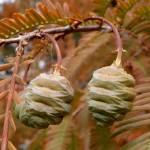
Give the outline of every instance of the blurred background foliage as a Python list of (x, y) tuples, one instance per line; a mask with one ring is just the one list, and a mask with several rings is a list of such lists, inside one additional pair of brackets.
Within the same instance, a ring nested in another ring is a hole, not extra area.
[[(66, 117), (60, 125), (52, 126), (45, 130), (37, 130), (26, 127), (16, 120), (17, 131), (10, 130), (10, 139), (17, 149), (22, 150), (117, 150), (121, 149), (126, 150), (148, 150), (150, 143), (150, 63), (150, 0), (56, 0), (42, 0), (48, 7), (51, 3), (56, 7), (58, 2), (62, 5), (65, 1), (71, 7), (75, 8), (84, 14), (96, 14), (105, 17), (111, 21), (117, 26), (122, 38), (125, 51), (123, 59), (123, 64), (127, 71), (135, 77), (136, 81), (136, 86), (137, 96), (134, 102), (132, 111), (128, 113), (122, 121), (116, 122), (109, 129), (97, 127), (95, 123), (89, 114), (86, 102), (84, 98), (87, 83), (90, 79), (94, 70), (112, 63), (116, 55), (113, 35), (111, 32), (103, 30), (101, 32), (81, 33), (73, 33), (66, 36), (59, 41), (63, 57), (64, 75), (70, 80), (76, 92), (74, 100), (72, 104), (72, 113)], [(55, 52), (51, 46), (47, 47), (43, 41), (38, 39), (34, 40), (26, 47), (25, 52), (29, 52), (28, 56), (32, 55), (37, 55), (29, 72), (29, 81), (41, 72), (47, 72), (56, 60)], [(42, 2), (39, 0), (22, 0), (6, 1), (4, 0), (0, 5), (0, 18), (11, 17), (14, 12), (24, 12), (26, 8), (35, 8), (37, 2)], [(8, 44), (0, 48), (0, 63), (10, 62), (13, 60), (15, 44)], [(11, 75), (12, 71), (8, 70), (7, 72), (0, 72), (0, 79)], [(5, 102), (0, 101), (0, 113), (4, 112)], [(0, 114), (0, 133), (2, 132), (3, 120), (3, 116)], [(22, 68), (20, 74), (24, 71)]]

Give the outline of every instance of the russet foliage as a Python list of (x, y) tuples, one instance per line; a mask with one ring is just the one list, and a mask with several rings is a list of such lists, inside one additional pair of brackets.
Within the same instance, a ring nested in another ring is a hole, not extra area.
[[(149, 110), (150, 94), (149, 63), (150, 20), (150, 1), (148, 0), (95, 0), (81, 0), (77, 1), (71, 0), (58, 0), (60, 1), (43, 0), (43, 3), (38, 3), (36, 8), (30, 8), (24, 11), (26, 13), (14, 13), (11, 18), (0, 19), (0, 43), (2, 43), (6, 40), (10, 40), (10, 44), (12, 39), (27, 35), (35, 31), (41, 31), (48, 28), (70, 26), (76, 21), (81, 21), (87, 17), (94, 15), (104, 16), (106, 18), (116, 25), (122, 37), (125, 49), (128, 49), (127, 53), (123, 61), (126, 68), (136, 79), (136, 84), (135, 89), (137, 93), (135, 100), (133, 102), (133, 106), (131, 110), (121, 121), (116, 121), (110, 128), (110, 132), (106, 129), (97, 127), (93, 119), (89, 114), (88, 108), (85, 99), (85, 88), (90, 78), (93, 71), (98, 68), (109, 64), (114, 60), (114, 56), (111, 52), (114, 47), (113, 37), (110, 31), (111, 31), (106, 24), (102, 24), (101, 33), (97, 32), (82, 34), (75, 38), (76, 34), (72, 34), (68, 40), (63, 34), (65, 43), (65, 44), (60, 43), (62, 49), (67, 49), (63, 62), (64, 69), (63, 73), (71, 81), (76, 92), (74, 100), (72, 104), (72, 111), (63, 121), (60, 125), (51, 127), (44, 131), (39, 131), (27, 148), (32, 150), (37, 149), (37, 144), (39, 149), (48, 150), (84, 149), (88, 148), (92, 150), (105, 149), (115, 149), (119, 148), (125, 150), (132, 150), (136, 149), (143, 150), (147, 150), (150, 142), (150, 135), (149, 131), (150, 117)], [(45, 38), (41, 40), (40, 37), (32, 41), (32, 47), (29, 52), (21, 57), (20, 66), (20, 70), (28, 70), (28, 66), (33, 65), (31, 71), (33, 75), (37, 71), (33, 62), (41, 59), (40, 55), (44, 57), (49, 54), (46, 52), (47, 42)], [(0, 101), (6, 100), (9, 94), (8, 89), (11, 79), (11, 77), (5, 77), (0, 82), (1, 91), (0, 96)], [(27, 83), (23, 80), (20, 74), (16, 76), (15, 75), (17, 88), (14, 95), (16, 103), (20, 103), (20, 98), (19, 93), (22, 89), (22, 85), (26, 86)], [(8, 63), (0, 65), (0, 71), (6, 71), (14, 67), (15, 63), (15, 56)], [(96, 25), (95, 20), (80, 24), (81, 26), (88, 25)], [(11, 128), (15, 129), (13, 119), (11, 116)], [(8, 143), (8, 148), (15, 149), (11, 142)], [(3, 120), (5, 114), (1, 113), (0, 118)], [(11, 137), (20, 134), (17, 132), (9, 136)], [(142, 132), (136, 137), (137, 130)], [(70, 47), (69, 43), (76, 45), (76, 46)], [(25, 128), (21, 126), (21, 131)]]

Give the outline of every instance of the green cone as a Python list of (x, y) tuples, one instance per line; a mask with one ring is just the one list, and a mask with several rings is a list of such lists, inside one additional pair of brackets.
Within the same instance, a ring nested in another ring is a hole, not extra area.
[(69, 112), (71, 108), (70, 102), (71, 104), (73, 97), (73, 90), (69, 82), (64, 76), (51, 74), (49, 75), (45, 73), (41, 74), (31, 81), (29, 85), (20, 93), (20, 96), (22, 100), (21, 104), (16, 105), (15, 108), (15, 114), (20, 121), (26, 125), (30, 127), (37, 128), (46, 128), (51, 124), (56, 124), (60, 123), (65, 115), (69, 113)]
[(135, 93), (134, 88), (135, 81), (133, 77), (129, 74), (125, 72), (123, 68), (119, 67), (114, 64), (110, 65), (112, 66), (107, 66), (99, 69), (95, 71), (91, 80), (88, 85), (88, 90), (87, 97), (89, 109), (93, 117), (97, 122), (97, 124), (103, 126), (107, 126), (112, 125), (114, 121), (122, 119), (125, 114), (129, 111), (131, 110), (132, 105), (132, 101), (135, 97)]

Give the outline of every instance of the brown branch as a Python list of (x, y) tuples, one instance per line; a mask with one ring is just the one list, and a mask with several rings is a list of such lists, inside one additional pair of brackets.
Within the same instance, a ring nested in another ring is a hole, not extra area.
[[(63, 27), (58, 27), (47, 29), (42, 30), (43, 33), (53, 34), (60, 33), (64, 33), (68, 34), (74, 32), (87, 32), (99, 30), (101, 29), (101, 26), (99, 25), (83, 26), (81, 26), (77, 28), (73, 28), (72, 26), (68, 25)], [(39, 35), (39, 30), (35, 30), (35, 31), (27, 33), (23, 35), (21, 35), (18, 37), (6, 39), (0, 39), (0, 46), (4, 44), (16, 43), (20, 43), (18, 42), (23, 39), (26, 40), (32, 40), (34, 38), (41, 37), (40, 33)]]
[[(82, 21), (75, 21), (72, 25), (68, 25), (63, 27), (57, 27), (48, 29), (44, 29), (43, 28), (42, 33), (54, 34), (59, 33), (64, 33), (64, 35), (74, 32), (86, 32), (100, 30), (103, 23), (104, 23), (111, 27), (111, 28), (115, 35), (116, 43), (117, 50), (118, 52), (116, 60), (116, 64), (119, 65), (121, 64), (122, 51), (123, 51), (122, 41), (120, 37), (120, 35), (117, 29), (111, 22), (106, 19), (102, 17), (96, 16), (92, 16), (87, 18), (86, 18)], [(2, 39), (0, 41), (0, 45), (7, 43), (16, 43), (23, 39), (26, 40), (30, 40), (36, 37), (42, 37), (39, 30), (35, 30), (35, 31), (27, 33), (24, 35), (17, 37), (18, 38)], [(87, 21), (93, 21), (91, 20), (100, 21), (99, 23), (95, 22), (99, 25), (85, 26), (78, 26), (81, 24)], [(63, 36), (58, 36), (57, 39), (61, 37)]]
[(20, 59), (23, 51), (22, 46), (22, 41), (20, 41), (19, 45), (16, 50), (17, 50), (16, 55), (15, 63), (14, 68), (14, 69), (10, 85), (8, 98), (7, 101), (6, 109), (5, 113), (5, 117), (3, 129), (2, 139), (1, 150), (7, 150), (8, 139), (9, 125), (11, 117), (10, 115), (11, 113), (11, 109), (13, 98), (15, 88), (16, 76), (16, 75), (18, 71)]

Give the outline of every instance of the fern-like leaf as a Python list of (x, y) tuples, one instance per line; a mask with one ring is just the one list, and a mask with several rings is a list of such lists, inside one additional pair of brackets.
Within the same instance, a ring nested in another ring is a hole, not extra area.
[(112, 1), (113, 0), (94, 0), (93, 2), (95, 6), (94, 8), (96, 8), (94, 10), (98, 15), (103, 16), (105, 15), (105, 13), (109, 6)]
[[(128, 131), (132, 131), (139, 128), (140, 127), (145, 127), (149, 125), (150, 125), (150, 111), (149, 113), (150, 105), (149, 107), (150, 99), (150, 78), (148, 77), (139, 80), (137, 85), (136, 88), (137, 95), (135, 101), (133, 102), (133, 106), (132, 110), (127, 116), (124, 120), (120, 121), (115, 124), (116, 129), (115, 130), (113, 133), (113, 136), (118, 136), (116, 135), (122, 134)], [(134, 150), (138, 148), (140, 150), (141, 150), (148, 147), (150, 140), (150, 133), (148, 132), (140, 136), (123, 146), (123, 150)]]
[(124, 24), (124, 26), (125, 28), (134, 32), (137, 34), (143, 32), (149, 32), (150, 24), (150, 4), (146, 4), (145, 2), (145, 5), (138, 6), (132, 13), (134, 17), (126, 24)]
[(47, 142), (45, 149), (48, 150), (64, 150), (68, 149), (69, 146), (71, 142), (72, 130), (71, 117), (66, 117), (60, 125), (58, 126), (51, 127), (51, 128), (48, 133), (48, 137)]
[(117, 0), (117, 6), (109, 12), (112, 13), (108, 16), (110, 17), (109, 19), (114, 22), (118, 24), (121, 24), (121, 26), (124, 22), (124, 20), (128, 12), (132, 10), (132, 8), (141, 0), (130, 0), (126, 1), (122, 0)]
[[(13, 14), (13, 18), (7, 18), (0, 20), (0, 38), (10, 38), (10, 37), (22, 32), (23, 32), (38, 28), (41, 28), (42, 25), (50, 24), (65, 25), (69, 24), (69, 18), (66, 18), (65, 13), (62, 14), (62, 9), (64, 13), (64, 11), (63, 7), (57, 4), (57, 7), (55, 7), (52, 9), (48, 9), (44, 4), (40, 3), (39, 2), (37, 6), (38, 10), (33, 9), (31, 8), (26, 10), (25, 13), (26, 14), (15, 13)], [(59, 8), (61, 7), (61, 9)]]
[(134, 27), (130, 30), (136, 34), (143, 33), (149, 33), (150, 32), (149, 28), (150, 30), (150, 21), (146, 21), (148, 20), (144, 21), (134, 26)]
[(149, 132), (147, 133), (146, 133), (141, 136), (137, 138), (133, 141), (129, 142), (129, 143), (122, 147), (122, 150), (136, 150), (134, 149), (141, 150), (149, 150), (148, 147), (149, 149), (150, 137), (150, 132)]

